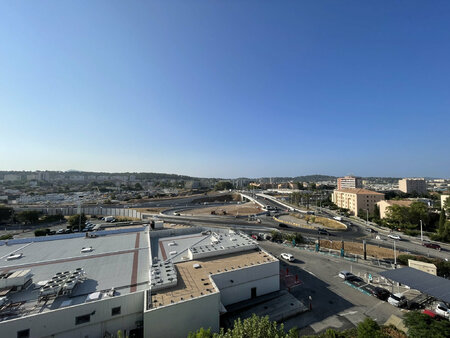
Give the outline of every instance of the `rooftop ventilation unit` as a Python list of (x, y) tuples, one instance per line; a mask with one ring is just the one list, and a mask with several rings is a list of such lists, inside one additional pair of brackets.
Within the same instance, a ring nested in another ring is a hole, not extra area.
[(13, 272), (9, 272), (4, 274), (0, 274), (0, 289), (7, 288), (11, 288), (16, 291), (17, 290), (21, 290), (31, 279), (31, 272), (30, 268), (25, 270), (18, 270)]

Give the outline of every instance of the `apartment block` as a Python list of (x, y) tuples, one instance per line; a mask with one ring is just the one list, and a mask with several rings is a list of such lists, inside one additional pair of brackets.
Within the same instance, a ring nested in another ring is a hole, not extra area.
[(338, 190), (352, 188), (362, 188), (362, 180), (360, 177), (346, 176), (337, 179), (337, 188)]
[(405, 193), (411, 194), (409, 193), (426, 194), (427, 192), (427, 187), (425, 179), (421, 178), (406, 178), (399, 180), (399, 190)]
[(375, 205), (380, 201), (384, 199), (384, 194), (369, 190), (365, 189), (351, 188), (346, 189), (337, 189), (333, 191), (332, 200), (338, 207), (347, 209), (351, 211), (355, 216), (360, 209), (369, 211), (369, 213), (374, 211)]

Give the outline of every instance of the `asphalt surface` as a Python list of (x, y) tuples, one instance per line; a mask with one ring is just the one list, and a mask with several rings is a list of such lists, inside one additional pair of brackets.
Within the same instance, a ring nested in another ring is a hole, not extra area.
[[(328, 328), (333, 328), (341, 330), (354, 327), (368, 316), (383, 325), (392, 314), (402, 317), (404, 312), (386, 302), (365, 294), (346, 284), (338, 275), (339, 271), (346, 270), (363, 277), (369, 273), (375, 276), (384, 269), (373, 266), (351, 262), (341, 259), (278, 244), (267, 241), (261, 241), (260, 246), (277, 257), (283, 252), (293, 254), (295, 262), (287, 262), (282, 259), (280, 263), (281, 277), (281, 287), (285, 289), (290, 286), (290, 293), (307, 306), (311, 304), (312, 310), (284, 321), (285, 328), (288, 330), (294, 327), (298, 327), (301, 335), (316, 334), (323, 332)], [(297, 285), (289, 281), (296, 278), (300, 281)], [(395, 292), (399, 291), (395, 288)]]

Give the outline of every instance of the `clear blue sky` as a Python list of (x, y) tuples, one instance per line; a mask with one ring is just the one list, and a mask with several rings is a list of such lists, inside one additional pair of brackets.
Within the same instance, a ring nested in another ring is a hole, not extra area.
[(231, 177), (290, 176), (319, 173), (334, 175), (354, 174), (364, 176), (425, 176), (450, 177), (450, 1), (359, 1), (189, 1), (56, 1), (2, 1), (0, 5), (0, 170), (63, 170), (164, 172), (213, 177)]

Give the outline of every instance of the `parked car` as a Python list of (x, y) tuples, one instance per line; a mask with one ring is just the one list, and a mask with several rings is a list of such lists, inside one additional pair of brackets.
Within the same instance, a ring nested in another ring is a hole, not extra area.
[(386, 301), (389, 297), (391, 293), (386, 289), (380, 287), (376, 287), (370, 290), (370, 291), (373, 296), (381, 300), (382, 300)]
[(422, 313), (427, 315), (434, 319), (435, 319), (439, 320), (440, 318), (436, 313), (430, 310), (426, 309), (425, 308), (422, 312)]
[(440, 245), (434, 243), (430, 243), (426, 242), (427, 243), (423, 243), (422, 245), (428, 248), (430, 248), (435, 249), (440, 251), (441, 249)]
[(449, 319), (450, 317), (450, 309), (443, 303), (438, 303), (435, 308), (435, 312), (440, 316)]
[(293, 255), (288, 253), (281, 253), (281, 258), (285, 259), (286, 260), (291, 262), (295, 260)]
[(283, 223), (279, 223), (279, 227), (282, 228), (288, 228), (288, 226), (287, 225)]
[(407, 302), (406, 298), (401, 293), (397, 293), (395, 294), (391, 294), (388, 298), (388, 303), (397, 307), (403, 307)]
[(60, 229), (56, 231), (56, 234), (64, 234), (65, 232), (65, 230), (64, 229)]
[(401, 237), (399, 235), (395, 234), (389, 234), (388, 237), (395, 240), (401, 240)]
[(350, 272), (343, 270), (344, 271), (340, 271), (338, 276), (343, 279), (346, 280), (350, 277), (353, 276), (357, 277)]
[(364, 280), (361, 278), (355, 275), (351, 275), (349, 276), (345, 279), (345, 280), (352, 283), (353, 284), (364, 283)]

